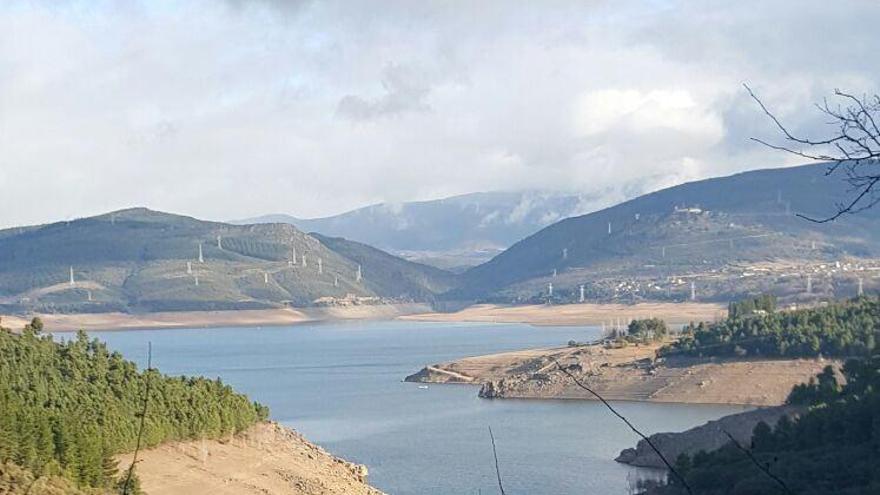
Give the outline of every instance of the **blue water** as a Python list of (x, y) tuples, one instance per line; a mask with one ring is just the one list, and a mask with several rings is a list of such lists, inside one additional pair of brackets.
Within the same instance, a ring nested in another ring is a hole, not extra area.
[[(426, 364), (467, 356), (532, 347), (560, 346), (569, 340), (588, 341), (598, 336), (598, 329), (587, 327), (533, 327), (524, 325), (391, 322), (360, 322), (263, 328), (230, 328), (96, 332), (91, 333), (143, 366), (148, 342), (153, 342), (153, 364), (165, 373), (218, 377), (272, 409), (272, 418), (297, 430), (335, 454), (370, 467), (370, 482), (390, 494), (498, 494), (488, 427), (494, 430), (504, 484), (508, 494), (626, 494), (629, 482), (655, 473), (619, 465), (612, 460), (621, 449), (635, 445), (637, 437), (598, 403), (587, 401), (479, 400), (476, 387), (463, 385), (431, 385), (427, 390), (401, 380)], [(620, 403), (615, 406), (646, 432), (682, 430), (743, 408), (719, 406)]]

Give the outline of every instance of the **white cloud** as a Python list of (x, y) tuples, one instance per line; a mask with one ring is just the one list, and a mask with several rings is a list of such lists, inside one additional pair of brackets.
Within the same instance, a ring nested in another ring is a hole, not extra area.
[(645, 92), (634, 90), (608, 89), (604, 90), (589, 91), (579, 96), (575, 104), (575, 128), (582, 135), (593, 136), (612, 131), (617, 131), (637, 134), (653, 132), (662, 129), (698, 136), (714, 143), (723, 136), (723, 124), (720, 117), (713, 112), (710, 105), (699, 106), (687, 91), (657, 89)]
[(880, 3), (840, 2), (832, 10), (823, 1), (741, 2), (589, 2), (519, 3), (489, 1), (451, 7), (445, 2), (333, 2), (231, 1), (53, 2), (4, 2), (0, 7), (0, 189), (9, 208), (0, 209), (0, 226), (46, 221), (139, 204), (219, 220), (276, 211), (311, 217), (380, 201), (398, 202), (487, 189), (558, 189), (608, 192), (593, 202), (613, 201), (626, 182), (649, 188), (677, 181), (787, 162), (788, 158), (755, 146), (749, 136), (774, 137), (772, 128), (743, 93), (741, 82), (749, 81), (786, 120), (809, 132), (822, 123), (811, 114), (811, 104), (838, 86), (873, 93), (878, 86), (880, 38), (851, 26), (880, 12)]

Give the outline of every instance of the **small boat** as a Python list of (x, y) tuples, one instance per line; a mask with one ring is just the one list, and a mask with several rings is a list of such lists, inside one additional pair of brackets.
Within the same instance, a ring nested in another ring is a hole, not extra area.
[(421, 389), (427, 389), (430, 388), (426, 385), (419, 385), (418, 388)]

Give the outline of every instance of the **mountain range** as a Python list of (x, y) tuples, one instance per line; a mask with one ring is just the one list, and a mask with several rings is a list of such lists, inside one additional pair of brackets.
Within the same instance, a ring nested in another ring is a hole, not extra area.
[[(349, 304), (353, 301), (492, 302), (577, 302), (582, 295), (591, 301), (698, 300), (725, 301), (766, 291), (792, 301), (849, 295), (880, 288), (876, 275), (880, 270), (880, 209), (868, 210), (822, 224), (801, 217), (824, 218), (834, 212), (835, 205), (851, 194), (849, 183), (825, 175), (826, 164), (787, 168), (759, 170), (693, 182), (653, 192), (598, 211), (552, 221), (588, 207), (587, 197), (530, 193), (486, 193), (399, 206), (377, 205), (327, 219), (303, 220), (267, 217), (250, 224), (221, 223), (137, 208), (67, 222), (0, 230), (0, 310), (67, 312), (201, 310)], [(450, 253), (484, 246), (487, 254), (513, 244), (485, 262), (457, 273), (402, 258), (399, 253)]]
[[(488, 260), (519, 240), (561, 219), (589, 212), (604, 204), (610, 191), (579, 194), (571, 194), (546, 191), (519, 191), (515, 192), (485, 192), (468, 194), (436, 200), (395, 204), (387, 203), (372, 205), (329, 217), (305, 219), (283, 214), (274, 214), (231, 222), (236, 224), (289, 223), (306, 232), (319, 232), (328, 236), (342, 237), (371, 245), (409, 259), (456, 271), (460, 271)], [(634, 196), (639, 188), (634, 186), (615, 195)]]
[(453, 287), (452, 275), (437, 269), (414, 263), (353, 242), (309, 235), (288, 224), (234, 225), (207, 221), (140, 208), (135, 208), (78, 220), (0, 231), (0, 306), (28, 310), (69, 312), (191, 310), (262, 308), (286, 305), (305, 306), (347, 298), (364, 298), (425, 301)]
[[(620, 298), (679, 299), (689, 297), (690, 281), (700, 285), (702, 297), (720, 300), (759, 290), (803, 291), (808, 289), (854, 294), (857, 279), (844, 273), (865, 269), (863, 260), (880, 256), (880, 210), (871, 209), (823, 224), (803, 218), (823, 219), (836, 212), (835, 205), (851, 195), (851, 185), (835, 176), (826, 176), (827, 164), (816, 164), (797, 167), (759, 170), (689, 183), (657, 191), (590, 214), (563, 219), (522, 240), (488, 262), (465, 272), (461, 288), (450, 295), (465, 299), (486, 298), (511, 301), (549, 296), (549, 284), (554, 284), (555, 297), (580, 298), (575, 292), (583, 284), (588, 298)], [(861, 282), (873, 283), (869, 276)]]

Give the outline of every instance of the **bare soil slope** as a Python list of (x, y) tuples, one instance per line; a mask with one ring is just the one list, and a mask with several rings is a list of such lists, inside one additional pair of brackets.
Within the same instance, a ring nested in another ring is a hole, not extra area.
[(834, 362), (820, 359), (777, 360), (765, 359), (731, 360), (676, 357), (656, 359), (656, 352), (661, 344), (652, 344), (613, 349), (597, 345), (521, 351), (473, 357), (429, 366), (405, 379), (409, 381), (440, 383), (481, 383), (480, 396), (488, 398), (595, 399), (592, 395), (578, 386), (557, 367), (558, 362), (585, 384), (607, 399), (683, 403), (734, 404), (769, 406), (782, 404), (793, 386), (806, 381)]
[[(274, 423), (262, 423), (227, 441), (199, 441), (170, 443), (145, 451), (140, 455), (137, 470), (144, 492), (155, 495), (267, 495), (285, 494), (308, 495), (382, 495), (366, 483), (367, 470), (364, 466), (353, 464), (333, 456), (295, 432)], [(120, 466), (127, 466), (131, 459), (130, 455), (120, 457)]]
[(415, 321), (428, 321), (526, 323), (537, 325), (599, 325), (613, 322), (656, 317), (664, 320), (670, 324), (684, 324), (694, 321), (708, 321), (726, 316), (727, 309), (724, 305), (712, 303), (687, 303), (595, 304), (531, 305), (508, 306), (487, 304), (472, 305), (460, 311), (449, 313), (430, 313), (410, 315), (400, 318)]

